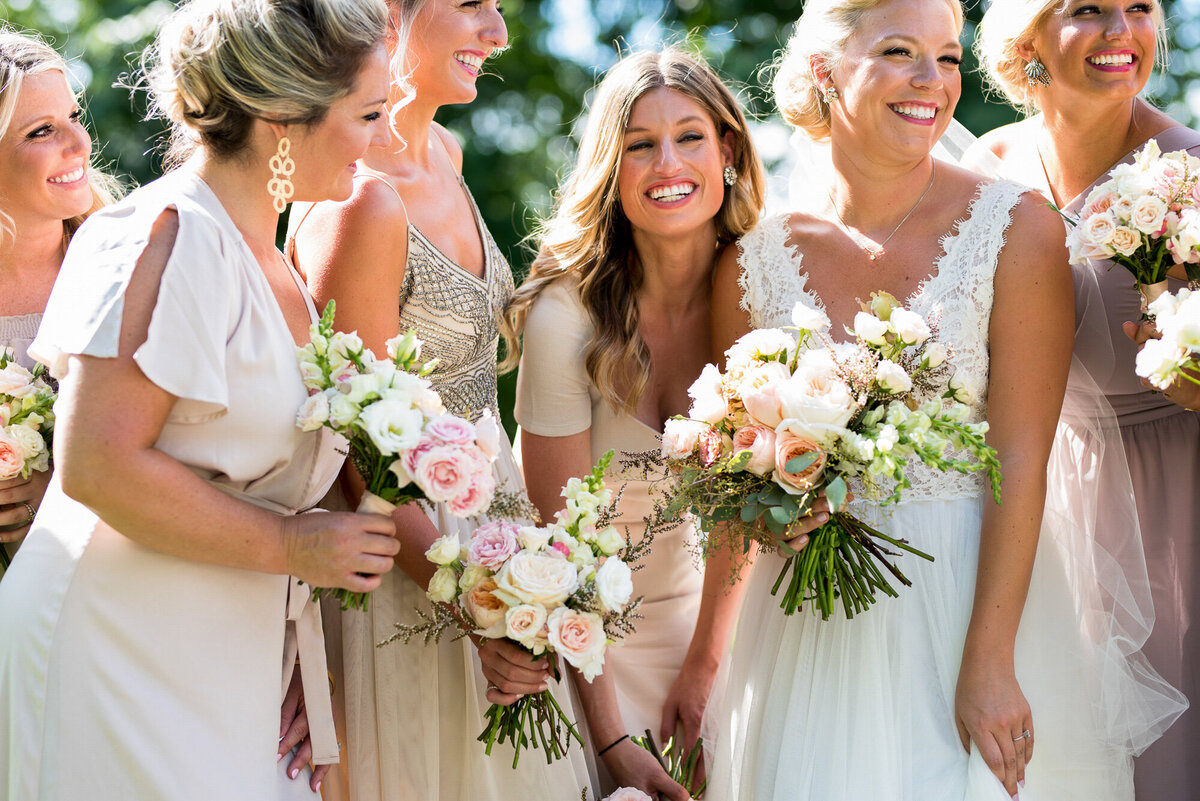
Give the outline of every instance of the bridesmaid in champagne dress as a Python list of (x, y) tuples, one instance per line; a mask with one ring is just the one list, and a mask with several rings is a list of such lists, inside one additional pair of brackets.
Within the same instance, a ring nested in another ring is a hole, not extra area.
[[(0, 28), (0, 120), (6, 121), (0, 132), (0, 283), (5, 289), (0, 295), (0, 347), (12, 349), (18, 363), (29, 369), (34, 365), (26, 351), (36, 332), (71, 235), (88, 215), (112, 201), (113, 181), (89, 164), (92, 143), (81, 121), (79, 103), (67, 80), (67, 64), (55, 50), (33, 36)], [(0, 550), (0, 577), (28, 527), (45, 491), (50, 476), (45, 472), (0, 482)]]
[[(664, 419), (688, 410), (687, 389), (710, 358), (708, 339), (712, 268), (725, 245), (753, 225), (763, 206), (762, 170), (735, 98), (706, 64), (676, 48), (627, 56), (599, 84), (574, 173), (567, 181), (557, 213), (546, 223), (531, 276), (514, 297), (506, 315), (513, 331), (523, 332), (517, 403), (524, 471), (532, 500), (547, 520), (561, 507), (560, 489), (569, 477), (584, 473), (608, 449), (624, 452), (658, 451)], [(634, 579), (635, 593), (643, 598), (636, 632), (607, 653), (603, 674), (590, 684), (575, 681), (586, 711), (593, 748), (603, 760), (602, 790), (627, 784), (674, 799), (687, 797), (685, 790), (669, 780), (647, 753), (623, 738), (650, 730), (661, 744), (679, 722), (689, 747), (698, 737), (699, 719), (727, 632), (727, 620), (714, 620), (700, 601), (705, 594), (724, 594), (726, 573), (720, 569), (707, 583), (698, 567), (696, 535), (690, 520), (658, 534)], [(612, 480), (625, 486), (617, 523), (638, 541), (655, 502), (648, 483), (637, 473)]]
[[(1000, 158), (999, 172), (1042, 192), (1069, 215), (1077, 217), (1091, 191), (1117, 163), (1128, 163), (1148, 139), (1155, 139), (1163, 152), (1183, 149), (1200, 156), (1200, 133), (1180, 125), (1138, 96), (1152, 74), (1165, 22), (1158, 2), (1129, 5), (1106, 1), (1083, 6), (998, 0), (988, 9), (978, 45), (991, 82), (1009, 101), (1032, 116), (984, 136), (980, 143)], [(1129, 337), (1141, 315), (1140, 298), (1129, 272), (1109, 261), (1094, 261), (1075, 269), (1077, 304), (1077, 317), (1091, 310), (1097, 323), (1078, 329), (1074, 352), (1104, 393), (1116, 416), (1132, 479), (1153, 600), (1152, 629), (1143, 651), (1162, 676), (1195, 703), (1200, 697), (1200, 592), (1196, 582), (1200, 553), (1200, 414), (1185, 407), (1189, 399), (1172, 391), (1162, 395), (1142, 385), (1133, 371), (1137, 346)], [(1200, 797), (1200, 761), (1194, 758), (1200, 734), (1200, 710), (1190, 709), (1134, 762), (1138, 801), (1178, 801)], [(1043, 66), (1045, 82), (1031, 81), (1025, 70), (1034, 59)], [(1172, 292), (1186, 285), (1182, 270), (1167, 281)]]
[[(412, 327), (424, 342), (422, 356), (439, 360), (429, 379), (450, 412), (475, 420), (486, 412), (498, 419), (496, 372), (499, 317), (513, 289), (511, 273), (462, 178), (462, 149), (448, 131), (432, 121), (440, 105), (472, 101), (485, 57), (506, 45), (507, 31), (497, 3), (397, 2), (390, 2), (392, 64), (399, 67), (392, 94), (393, 139), (386, 146), (373, 148), (359, 164), (351, 200), (294, 209), (289, 251), (320, 304), (337, 300), (337, 328), (357, 331), (367, 346), (382, 353), (385, 340)], [(376, 644), (393, 634), (395, 623), (418, 623), (417, 610), (429, 608), (425, 592), (434, 567), (423, 554), (439, 535), (455, 532), (464, 542), (484, 518), (456, 519), (443, 504), (408, 504), (392, 513), (404, 545), (396, 561), (400, 569), (386, 576), (366, 612), (326, 607), (332, 669), (346, 729), (343, 771), (325, 783), (325, 800), (349, 798), (355, 801), (487, 801), (513, 798), (547, 801), (575, 796), (592, 782), (581, 749), (573, 746), (564, 758), (548, 766), (541, 751), (525, 751), (514, 770), (509, 745), (497, 746), (489, 757), (478, 740), (489, 704), (517, 698), (494, 688), (515, 675), (522, 690), (537, 689), (550, 681), (544, 668), (507, 641), (444, 638), (439, 644)], [(494, 467), (498, 490), (513, 493), (523, 485), (506, 438)], [(569, 715), (571, 706), (563, 684), (553, 688)], [(351, 495), (357, 495), (357, 475), (348, 476)]]

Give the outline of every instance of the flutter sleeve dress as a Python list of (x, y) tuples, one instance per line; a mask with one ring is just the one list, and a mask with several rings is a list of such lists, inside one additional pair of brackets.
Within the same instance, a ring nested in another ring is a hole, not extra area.
[[(310, 588), (291, 577), (207, 564), (160, 553), (127, 538), (82, 504), (65, 495), (57, 477), (52, 482), (25, 542), (0, 588), (0, 793), (12, 801), (279, 799), (312, 796), (304, 777), (289, 781), (276, 757), (282, 696), (300, 656), (317, 761), (336, 761), (318, 605), (310, 601)], [(147, 338), (133, 356), (148, 380), (177, 398), (155, 446), (211, 485), (247, 502), (286, 516), (307, 509), (322, 497), (342, 464), (334, 435), (325, 431), (303, 433), (294, 424), (296, 410), (307, 396), (296, 365), (294, 341), (271, 288), (232, 220), (202, 179), (185, 166), (88, 219), (71, 244), (31, 353), (49, 365), (70, 396), (69, 356), (116, 357), (125, 291), (157, 217), (170, 207), (178, 214), (178, 235), (161, 280)]]

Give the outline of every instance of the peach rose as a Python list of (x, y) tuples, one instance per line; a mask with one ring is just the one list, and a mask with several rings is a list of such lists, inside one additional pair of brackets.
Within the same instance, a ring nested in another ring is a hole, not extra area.
[(493, 593), (498, 586), (495, 580), (489, 577), (476, 585), (462, 595), (461, 600), (463, 607), (479, 627), (475, 633), (487, 638), (497, 638), (505, 636), (507, 605)]
[(751, 450), (751, 456), (745, 468), (750, 472), (760, 476), (766, 475), (774, 468), (776, 435), (772, 429), (758, 425), (747, 425), (735, 432), (733, 438), (733, 449), (735, 453), (744, 450)]
[(528, 649), (533, 650), (540, 645), (544, 646), (542, 639), (542, 633), (548, 618), (546, 610), (541, 605), (522, 604), (508, 609), (505, 615), (505, 636), (519, 643)]
[[(822, 475), (827, 459), (826, 453), (813, 441), (783, 430), (777, 433), (775, 456), (775, 470), (773, 478), (778, 485), (790, 494), (798, 495), (812, 488)], [(786, 471), (786, 465), (789, 460), (810, 453), (817, 454), (814, 460), (808, 467), (794, 473)]]
[(20, 475), (24, 467), (26, 456), (24, 448), (19, 441), (7, 434), (4, 430), (0, 430), (0, 480), (6, 480), (14, 478)]
[(602, 670), (607, 639), (600, 616), (591, 612), (582, 612), (560, 606), (551, 613), (548, 620), (549, 640), (555, 651), (560, 654), (571, 664), (581, 671), (587, 681), (591, 682)]

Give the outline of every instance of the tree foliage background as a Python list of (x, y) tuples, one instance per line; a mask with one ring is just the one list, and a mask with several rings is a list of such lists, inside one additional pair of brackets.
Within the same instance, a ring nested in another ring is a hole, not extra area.
[[(623, 52), (686, 39), (699, 48), (738, 90), (749, 112), (760, 121), (756, 138), (769, 166), (786, 151), (786, 130), (772, 115), (767, 66), (784, 43), (803, 5), (800, 0), (503, 0), (511, 48), (488, 64), (493, 76), (481, 78), (479, 98), (472, 105), (447, 108), (439, 119), (461, 138), (465, 151), (464, 174), (490, 227), (520, 281), (532, 254), (524, 243), (536, 220), (551, 211), (554, 189), (569, 167), (576, 147), (572, 135), (597, 77)], [(106, 164), (138, 184), (152, 180), (161, 168), (156, 150), (162, 125), (144, 121), (145, 97), (114, 86), (120, 76), (134, 72), (138, 54), (151, 40), (159, 22), (175, 5), (167, 0), (0, 0), (0, 17), (10, 25), (42, 32), (71, 60), (77, 81), (84, 88), (88, 121)], [(1169, 70), (1155, 79), (1148, 92), (1182, 123), (1195, 124), (1190, 106), (1200, 107), (1200, 86), (1193, 86), (1200, 67), (1200, 0), (1166, 0), (1172, 50)], [(955, 116), (977, 135), (1016, 118), (1009, 107), (986, 99), (971, 54), (963, 64), (964, 93)], [(970, 44), (983, 10), (980, 0), (969, 0), (963, 42)]]

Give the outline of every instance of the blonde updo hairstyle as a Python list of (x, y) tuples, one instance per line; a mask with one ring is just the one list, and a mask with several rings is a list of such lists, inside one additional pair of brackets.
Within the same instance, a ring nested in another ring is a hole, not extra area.
[[(830, 109), (813, 75), (812, 65), (814, 61), (823, 63), (828, 73), (835, 71), (840, 62), (849, 39), (859, 30), (863, 18), (869, 11), (882, 4), (885, 0), (808, 0), (788, 42), (776, 65), (773, 86), (777, 107), (784, 120), (807, 135), (814, 143), (828, 140), (830, 133)], [(965, 20), (960, 0), (945, 0), (953, 13), (960, 33)]]
[(173, 127), (167, 163), (175, 167), (200, 145), (217, 158), (237, 157), (247, 145), (255, 120), (304, 125), (318, 124), (333, 103), (353, 90), (355, 80), (367, 57), (383, 40), (388, 14), (383, 0), (190, 0), (174, 12), (163, 25), (154, 44), (143, 57), (143, 69), (151, 94), (151, 115), (168, 119)]
[[(24, 79), (28, 76), (54, 71), (62, 73), (65, 80), (69, 74), (67, 63), (58, 53), (35, 34), (19, 32), (11, 28), (0, 26), (0, 140), (7, 135), (14, 115)], [(63, 221), (64, 242), (67, 242), (87, 217), (104, 206), (112, 203), (119, 190), (117, 182), (101, 170), (89, 164), (88, 177), (92, 195), (92, 206), (84, 213)], [(15, 241), (17, 233), (13, 219), (4, 211), (3, 204), (9, 200), (0, 197), (0, 251), (7, 250)]]
[(397, 112), (415, 98), (416, 90), (410, 79), (414, 65), (409, 61), (408, 52), (417, 17), (430, 0), (386, 0), (389, 11), (389, 29), (395, 38), (389, 60), (389, 66), (393, 85), (400, 95), (392, 99), (393, 122)]
[(650, 379), (650, 353), (640, 335), (636, 296), (643, 279), (642, 267), (634, 248), (630, 225), (622, 210), (618, 189), (618, 172), (624, 149), (624, 137), (633, 106), (640, 97), (657, 88), (669, 88), (689, 98), (708, 113), (720, 138), (733, 133), (733, 166), (739, 176), (733, 186), (725, 187), (724, 200), (715, 220), (718, 243), (728, 243), (750, 230), (759, 218), (764, 203), (765, 181), (761, 161), (750, 139), (746, 119), (734, 95), (702, 58), (693, 56), (674, 45), (658, 51), (628, 55), (610, 70), (597, 87), (573, 171), (561, 187), (555, 211), (534, 236), (540, 247), (528, 277), (509, 302), (500, 327), (508, 350), (502, 368), (511, 370), (519, 358), (519, 336), (532, 303), (553, 281), (576, 279), (581, 300), (596, 332), (586, 351), (585, 364), (590, 378), (614, 410), (634, 410)]
[[(981, 22), (975, 44), (976, 58), (982, 67), (987, 88), (1002, 96), (1014, 107), (1028, 115), (1038, 112), (1035, 87), (1030, 85), (1024, 71), (1027, 61), (1018, 50), (1018, 45), (1031, 43), (1050, 18), (1064, 8), (1065, 0), (993, 0)], [(1167, 51), (1165, 18), (1160, 4), (1152, 0), (1151, 13), (1156, 25), (1156, 63), (1161, 68), (1165, 67)]]

